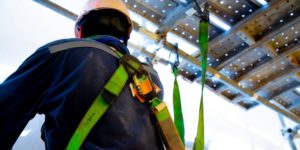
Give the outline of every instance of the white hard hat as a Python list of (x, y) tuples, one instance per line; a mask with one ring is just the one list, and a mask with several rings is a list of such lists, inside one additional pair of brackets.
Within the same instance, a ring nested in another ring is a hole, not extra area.
[(76, 21), (75, 28), (75, 36), (78, 38), (82, 38), (82, 26), (78, 23), (85, 19), (85, 16), (90, 13), (94, 11), (103, 10), (107, 9), (109, 10), (113, 10), (111, 9), (118, 11), (124, 15), (127, 18), (128, 22), (130, 25), (127, 30), (128, 32), (128, 34), (129, 36), (132, 30), (132, 22), (129, 16), (129, 12), (127, 7), (125, 3), (123, 1), (119, 0), (89, 0), (85, 5), (82, 13), (78, 17)]

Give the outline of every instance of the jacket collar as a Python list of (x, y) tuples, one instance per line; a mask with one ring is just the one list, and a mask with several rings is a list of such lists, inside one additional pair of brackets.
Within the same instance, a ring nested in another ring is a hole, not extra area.
[(113, 47), (118, 50), (118, 51), (124, 55), (126, 54), (130, 54), (130, 53), (126, 45), (119, 39), (115, 37), (108, 35), (96, 35), (98, 36), (93, 36), (88, 38), (96, 41), (107, 45)]

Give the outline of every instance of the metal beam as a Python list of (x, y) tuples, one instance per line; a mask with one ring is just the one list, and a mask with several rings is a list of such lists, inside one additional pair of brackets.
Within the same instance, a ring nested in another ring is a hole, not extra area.
[[(300, 61), (299, 63), (300, 60), (297, 60), (300, 58), (298, 58), (293, 54), (289, 56), (288, 55), (288, 59), (292, 65), (296, 67), (300, 67)], [(297, 52), (300, 53), (300, 51)]]
[[(238, 33), (242, 33), (241, 30), (245, 25), (261, 15), (263, 12), (268, 10), (275, 9), (280, 5), (280, 0), (274, 0), (270, 2), (269, 2), (267, 7), (262, 7), (257, 10), (253, 13), (248, 16), (231, 28), (231, 30), (220, 35), (209, 42), (209, 51), (210, 51), (219, 43), (223, 41), (228, 39), (228, 37), (230, 37), (238, 35)], [(276, 52), (272, 51), (274, 50), (270, 48), (266, 49), (269, 50), (272, 57), (276, 57)], [(200, 56), (200, 52), (197, 52), (193, 54), (193, 56), (198, 57)], [(247, 43), (251, 42), (251, 38), (253, 43), (253, 39), (252, 37), (248, 37), (249, 41), (246, 40), (246, 44)], [(236, 53), (231, 53), (235, 55), (229, 55), (225, 58), (227, 59), (232, 57), (236, 55)], [(218, 61), (220, 62), (215, 65), (217, 65), (221, 64), (222, 61)], [(217, 70), (219, 70), (220, 66)]]
[[(298, 45), (282, 54), (281, 57), (279, 57), (267, 63), (256, 68), (250, 73), (247, 74), (236, 79), (236, 81), (241, 81), (250, 77), (256, 74), (261, 70), (263, 70), (269, 66), (272, 66), (272, 64), (275, 64), (285, 59), (289, 58), (289, 56), (291, 56), (295, 53), (299, 53), (300, 51), (300, 44), (298, 44)], [(277, 75), (273, 75), (273, 77), (269, 77), (267, 81), (265, 81), (258, 86), (253, 89), (256, 92), (258, 92), (263, 88), (270, 86), (270, 85), (267, 84), (271, 84), (283, 78), (282, 75), (276, 74)], [(296, 68), (289, 71), (281, 72), (287, 76), (293, 76), (299, 69)], [(240, 96), (232, 100), (233, 103), (237, 103), (240, 102), (242, 97)], [(290, 60), (290, 62), (293, 66), (295, 64)], [(271, 81), (272, 81), (272, 83), (268, 82)]]
[(237, 36), (238, 36), (245, 42), (249, 45), (252, 45), (256, 43), (256, 41), (252, 35), (244, 29), (241, 29), (241, 30), (237, 32)]
[[(270, 87), (275, 83), (279, 81), (283, 78), (288, 78), (286, 77), (292, 76), (297, 72), (300, 70), (296, 68), (294, 68), (284, 72), (279, 72), (282, 74), (277, 74), (273, 75), (270, 77), (268, 77), (268, 80), (264, 81), (257, 86), (253, 89), (251, 89), (257, 93), (258, 93), (262, 90), (268, 88), (266, 87)], [(294, 87), (293, 83), (290, 84), (292, 85), (291, 87), (287, 86), (283, 88), (282, 87), (278, 87), (278, 89), (282, 88), (282, 90), (274, 92), (273, 91), (269, 93), (276, 93), (276, 95), (275, 96), (279, 95), (284, 92)], [(232, 103), (238, 103), (243, 100), (243, 96), (238, 96), (232, 100)], [(275, 97), (269, 94), (269, 95), (262, 96), (267, 99), (272, 99)], [(268, 82), (271, 81), (273, 82)]]
[(246, 89), (243, 88), (239, 86), (236, 82), (232, 80), (227, 78), (224, 76), (220, 74), (215, 70), (210, 68), (209, 67), (207, 71), (212, 73), (215, 74), (215, 77), (220, 79), (220, 83), (221, 82), (235, 89), (243, 95), (252, 99), (255, 100), (261, 104), (263, 104), (272, 109), (278, 112), (295, 121), (296, 122), (300, 123), (300, 118), (297, 116), (293, 114), (286, 109), (282, 108), (279, 107), (269, 102), (270, 101), (258, 95), (254, 92), (250, 90)]
[(180, 4), (186, 4), (192, 2), (194, 0), (184, 0), (187, 2), (185, 3), (181, 0), (171, 0), (174, 2)]
[(192, 3), (189, 4), (185, 6), (183, 5), (179, 5), (169, 12), (166, 17), (160, 25), (158, 31), (158, 32), (162, 34), (166, 34), (168, 31), (172, 30), (172, 28), (178, 25), (180, 21), (186, 18), (187, 16), (186, 11), (187, 11), (193, 7)]
[(288, 70), (277, 72), (273, 74), (273, 73), (266, 79), (262, 81), (251, 90), (258, 91), (259, 91), (263, 88), (268, 86), (265, 85), (271, 84), (285, 77), (289, 76), (294, 73), (296, 69), (294, 68), (289, 68)]
[(225, 86), (221, 86), (214, 91), (220, 94), (224, 91), (228, 89), (229, 88)]
[[(223, 41), (228, 39), (228, 37), (236, 36), (237, 32), (238, 32), (249, 22), (250, 22), (261, 15), (264, 11), (275, 8), (276, 6), (280, 4), (281, 0), (272, 0), (268, 5), (268, 7), (262, 7), (252, 13), (247, 17), (243, 19), (243, 20), (239, 22), (235, 25), (227, 32), (225, 32), (213, 39), (209, 42), (209, 51), (210, 51), (219, 43)], [(193, 56), (197, 57), (201, 56), (200, 55), (199, 51), (198, 53), (193, 54)]]
[(274, 47), (269, 43), (264, 43), (264, 45), (263, 45), (266, 50), (270, 52), (271, 57), (274, 58), (278, 57), (279, 55), (276, 51)]
[(74, 21), (76, 21), (76, 20), (78, 16), (78, 15), (64, 8), (59, 5), (48, 0), (32, 0), (34, 1), (58, 13)]
[(300, 82), (300, 71), (298, 72), (296, 72), (292, 77), (299, 82)]
[(154, 12), (159, 15), (162, 16), (163, 16), (165, 15), (161, 12), (156, 10), (155, 8), (151, 7), (144, 2), (140, 0), (135, 0), (135, 2), (150, 10), (153, 12)]
[[(300, 118), (287, 110), (279, 107), (271, 103), (267, 100), (253, 92), (251, 90), (245, 89), (241, 87), (234, 81), (226, 77), (221, 74), (216, 70), (210, 67), (208, 67), (207, 70), (207, 72), (214, 75), (215, 77), (219, 79), (219, 81), (226, 85), (235, 89), (239, 92), (245, 96), (252, 98), (260, 103), (265, 105), (274, 110), (278, 112), (295, 121), (296, 122), (300, 123)], [(184, 60), (193, 64), (199, 69), (201, 69), (201, 63), (198, 59), (193, 57), (190, 55), (179, 49), (178, 52), (179, 54)], [(170, 43), (167, 42), (165, 46), (165, 48), (173, 52), (175, 52), (175, 46)], [(147, 36), (150, 38), (156, 36)], [(156, 38), (152, 39), (155, 40), (155, 39)]]
[[(154, 54), (146, 50), (146, 48), (142, 46), (138, 45), (135, 44), (129, 41), (128, 42), (128, 47), (136, 51), (137, 51), (142, 54), (150, 58), (151, 59), (155, 59), (157, 56)], [(163, 58), (159, 58), (158, 61), (159, 62), (165, 65), (167, 65), (171, 63), (167, 60)]]
[[(224, 9), (224, 6), (223, 6), (217, 1), (212, 0), (208, 2), (211, 2), (209, 3), (211, 7), (210, 10), (212, 12), (217, 10), (223, 13), (224, 12), (225, 12), (224, 15), (225, 13), (228, 17), (229, 18), (234, 18), (238, 17), (238, 15), (232, 11), (230, 10), (226, 7)], [(223, 17), (218, 14), (213, 14), (215, 15), (221, 18)]]
[(235, 72), (235, 73), (230, 76), (232, 76), (232, 80), (233, 79), (238, 82), (240, 81), (236, 79), (240, 78), (239, 77), (244, 75), (245, 74), (246, 74), (257, 67), (262, 65), (266, 63), (267, 62), (272, 59), (272, 58), (267, 55), (265, 55), (261, 57), (257, 60), (246, 66), (245, 66), (239, 70)]
[(269, 66), (270, 66), (274, 63), (281, 61), (294, 53), (297, 53), (295, 52), (300, 51), (300, 44), (297, 44), (296, 46), (291, 49), (288, 50), (280, 55), (280, 57), (278, 57), (270, 61), (269, 62), (259, 66), (249, 72), (248, 73), (241, 76), (235, 79), (237, 82), (238, 80), (238, 82), (243, 80), (255, 74), (261, 70), (262, 70), (268, 67)]
[(294, 89), (296, 87), (300, 85), (299, 82), (291, 82), (293, 83), (285, 84), (283, 87), (279, 88), (278, 88), (273, 91), (272, 91), (269, 93), (268, 94), (266, 97), (266, 98), (271, 99), (272, 99), (280, 95), (281, 95), (281, 94)]
[(273, 38), (280, 34), (280, 33), (284, 32), (293, 26), (297, 24), (299, 24), (300, 20), (300, 16), (299, 16), (292, 21), (288, 23), (276, 30), (270, 33), (262, 38), (258, 41), (241, 52), (234, 56), (228, 59), (218, 66), (216, 69), (219, 70), (223, 68), (233, 61), (234, 60), (238, 58), (252, 50), (259, 47), (263, 46), (264, 43), (269, 41)]
[(258, 6), (261, 6), (261, 4), (257, 2), (259, 1), (255, 0), (250, 0), (251, 2)]
[[(155, 24), (162, 27), (159, 22), (156, 21), (151, 18), (146, 18), (148, 17), (142, 14), (143, 13), (138, 12), (132, 7), (129, 5), (127, 5), (129, 9), (151, 21)], [(158, 42), (164, 38), (165, 38), (166, 34), (165, 36), (163, 32), (162, 34), (162, 31), (158, 31), (161, 29), (158, 29), (157, 34), (148, 34), (149, 36), (153, 36), (157, 37), (155, 38), (156, 40), (154, 41)], [(188, 40), (181, 34), (175, 32), (171, 32), (178, 36), (183, 40), (190, 44), (196, 46), (197, 48), (197, 44), (192, 42)], [(183, 7), (190, 7), (190, 9), (193, 9), (192, 5), (190, 4), (192, 0), (187, 0), (188, 3), (184, 5), (185, 4), (175, 2), (178, 6)], [(140, 27), (139, 24), (133, 21), (133, 25), (134, 27), (133, 29), (137, 31), (141, 29), (144, 32), (149, 32)], [(184, 29), (185, 31), (186, 29), (189, 34), (192, 34), (192, 30), (188, 28), (187, 28), (183, 25), (177, 27)], [(139, 0), (135, 0), (138, 1), (139, 5), (141, 5), (144, 7), (148, 8), (149, 6), (145, 3)], [(170, 26), (170, 28), (165, 28), (165, 30), (172, 30), (170, 29), (174, 27), (174, 24), (171, 28), (172, 24), (167, 22), (168, 24), (165, 26)], [(185, 15), (186, 18), (186, 11), (185, 11), (181, 12), (177, 12), (179, 13), (183, 13), (180, 15)], [(176, 16), (172, 18), (168, 15), (167, 17), (171, 19), (177, 19)], [(182, 62), (180, 62), (179, 67), (180, 69), (182, 65)], [(179, 23), (180, 21), (181, 20), (177, 20)], [(152, 10), (150, 11), (154, 11), (156, 10)], [(172, 21), (176, 21), (176, 20), (174, 20)], [(161, 12), (160, 14), (162, 15)], [(172, 10), (171, 12), (173, 12)], [(164, 20), (166, 20), (165, 18)]]
[[(235, 89), (244, 95), (254, 99), (258, 101), (259, 103), (263, 104), (276, 111), (284, 115), (294, 121), (300, 123), (300, 118), (297, 116), (289, 112), (288, 110), (280, 108), (277, 106), (271, 103), (266, 99), (247, 89), (244, 89), (241, 87), (234, 81), (222, 75), (216, 70), (210, 67), (207, 68), (208, 73), (211, 73), (223, 83)], [(199, 69), (201, 68), (201, 62), (196, 58), (195, 58), (181, 50), (178, 50), (179, 55), (185, 60), (193, 64)], [(143, 31), (146, 31), (147, 34), (144, 35), (153, 40), (157, 40), (156, 38), (152, 39), (152, 37), (156, 37), (159, 36), (154, 33), (150, 34), (151, 32), (144, 29), (142, 31), (141, 26), (138, 30), (142, 32)], [(167, 42), (165, 46), (165, 48), (173, 52), (175, 52), (175, 46)], [(45, 5), (43, 6), (47, 6), (53, 4), (48, 0), (42, 0), (39, 2), (43, 2)], [(53, 9), (54, 11), (56, 10), (54, 9)]]

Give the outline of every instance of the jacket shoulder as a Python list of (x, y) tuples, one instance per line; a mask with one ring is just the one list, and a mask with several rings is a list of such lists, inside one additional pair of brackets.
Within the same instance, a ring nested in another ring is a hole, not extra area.
[(65, 39), (61, 39), (53, 41), (43, 45), (44, 46), (39, 47), (38, 50), (45, 49), (49, 48), (49, 47), (53, 46), (67, 42), (76, 41), (80, 40), (81, 39), (72, 38), (69, 38)]

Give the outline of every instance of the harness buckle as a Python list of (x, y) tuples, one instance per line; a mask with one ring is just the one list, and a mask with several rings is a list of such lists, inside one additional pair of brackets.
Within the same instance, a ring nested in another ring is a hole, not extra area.
[(131, 83), (129, 84), (133, 97), (135, 97), (142, 103), (149, 101), (156, 97), (157, 93), (158, 93), (162, 90), (155, 84), (154, 85), (150, 79), (149, 79), (147, 74), (134, 74), (133, 77), (133, 83)]
[(157, 93), (160, 92), (160, 88), (152, 82), (150, 74), (144, 69), (141, 62), (135, 57), (131, 55), (125, 54), (120, 60), (120, 64), (124, 65), (125, 68), (127, 73), (132, 77), (133, 83), (130, 83), (129, 86), (131, 90), (132, 95), (138, 99), (141, 103), (152, 100), (153, 98), (157, 97)]

